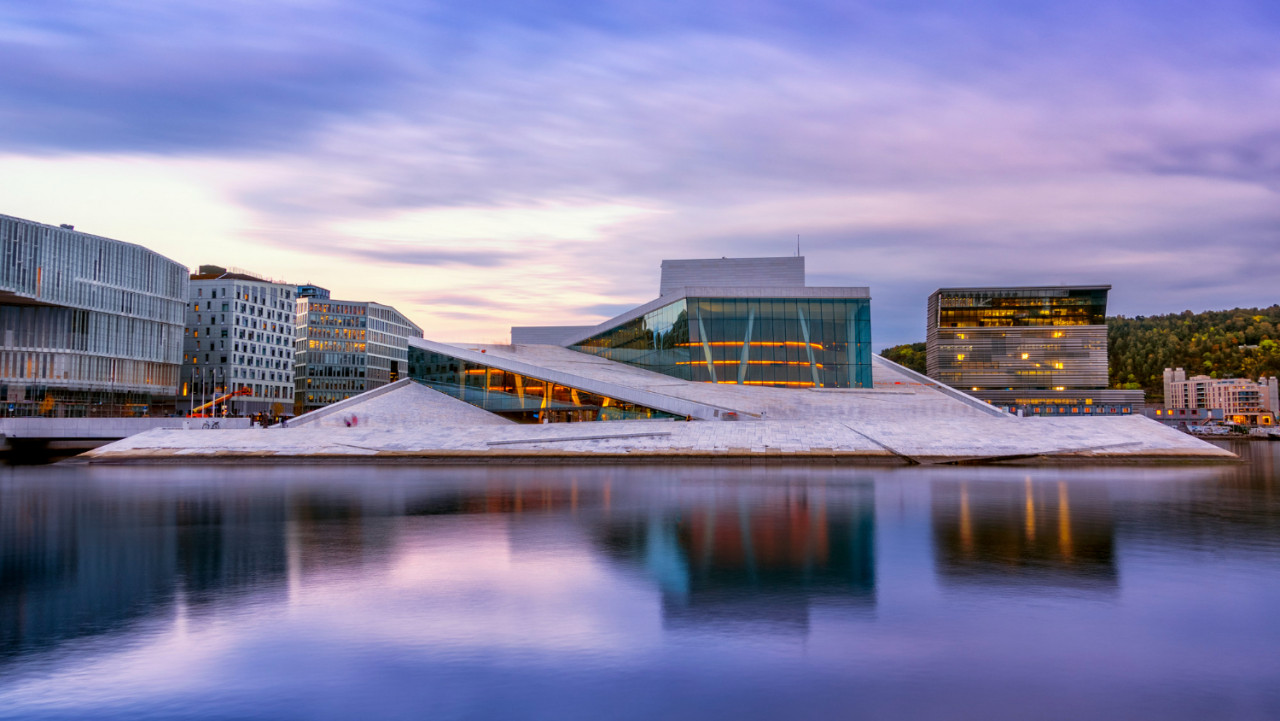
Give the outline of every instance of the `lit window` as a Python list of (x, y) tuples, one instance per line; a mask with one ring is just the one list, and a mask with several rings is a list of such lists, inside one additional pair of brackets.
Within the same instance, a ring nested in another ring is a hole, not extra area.
[(1022, 353), (1020, 357), (1024, 360), (1028, 360), (1029, 358), (1029, 353)]

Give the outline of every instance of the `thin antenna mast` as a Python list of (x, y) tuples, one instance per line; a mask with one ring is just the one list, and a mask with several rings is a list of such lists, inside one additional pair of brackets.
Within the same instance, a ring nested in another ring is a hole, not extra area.
[(800, 247), (800, 236), (801, 235), (797, 234), (796, 251), (796, 257), (800, 257), (801, 252)]

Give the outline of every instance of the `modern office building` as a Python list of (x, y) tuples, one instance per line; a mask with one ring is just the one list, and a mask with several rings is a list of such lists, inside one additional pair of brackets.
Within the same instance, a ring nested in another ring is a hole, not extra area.
[(213, 265), (202, 265), (190, 278), (183, 356), (181, 397), (178, 410), (188, 412), (236, 390), (249, 389), (246, 393), (204, 410), (205, 415), (247, 415), (265, 412), (272, 415), (293, 410), (296, 286), (244, 272)]
[(332, 300), (326, 289), (305, 285), (308, 295), (297, 299), (297, 328), (295, 373), (296, 395), (295, 409), (298, 414), (316, 409), (398, 380), (408, 369), (408, 338), (422, 338), (422, 329), (392, 307), (368, 301)]
[(1280, 385), (1275, 377), (1261, 378), (1256, 382), (1238, 378), (1216, 379), (1202, 374), (1188, 378), (1183, 368), (1172, 369), (1166, 368), (1163, 373), (1165, 405), (1170, 415), (1176, 410), (1190, 410), (1203, 409), (1220, 412), (1217, 416), (1228, 422), (1240, 425), (1261, 426), (1275, 425), (1280, 409)]
[(140, 246), (82, 232), (69, 225), (54, 226), (0, 214), (0, 386), (0, 414), (11, 416), (132, 416), (172, 412), (179, 381), (187, 271), (182, 265)]
[(313, 284), (302, 284), (297, 287), (297, 298), (305, 298), (330, 299), (330, 290)]
[(1108, 390), (1108, 359), (1106, 301), (1110, 285), (989, 288), (942, 288), (928, 298), (926, 351), (928, 376), (1006, 410), (1027, 415), (1101, 415), (1128, 414), (1142, 411), (1142, 391)]
[(658, 298), (596, 326), (545, 326), (512, 328), (516, 364), (501, 348), (478, 353), (429, 341), (410, 344), (410, 376), (448, 394), (513, 419), (538, 422), (684, 417), (719, 417), (715, 408), (665, 403), (661, 397), (643, 393), (617, 394), (618, 385), (570, 377), (563, 369), (582, 370), (592, 365), (585, 356), (627, 366), (691, 382), (722, 385), (806, 389), (871, 389), (870, 296), (866, 287), (806, 287), (804, 257), (663, 260)]

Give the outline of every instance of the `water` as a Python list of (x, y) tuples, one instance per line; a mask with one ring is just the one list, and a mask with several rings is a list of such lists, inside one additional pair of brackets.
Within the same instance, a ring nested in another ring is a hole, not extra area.
[(1240, 443), (1247, 466), (1152, 468), (733, 468), (663, 467), (365, 468), (360, 466), (0, 468), (0, 718), (800, 719), (805, 718), (1280, 719), (1280, 443)]

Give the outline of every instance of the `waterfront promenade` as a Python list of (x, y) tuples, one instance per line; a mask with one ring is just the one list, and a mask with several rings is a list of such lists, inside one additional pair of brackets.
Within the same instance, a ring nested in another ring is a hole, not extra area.
[(645, 420), (535, 425), (517, 424), (411, 381), (401, 381), (298, 418), (287, 427), (209, 432), (155, 429), (97, 449), (80, 457), (81, 461), (125, 463), (211, 461), (291, 462), (344, 460), (358, 462), (638, 462), (923, 464), (981, 462), (1061, 463), (1071, 462), (1234, 462), (1235, 454), (1140, 416), (1035, 418), (1017, 418), (920, 382), (917, 375), (877, 358), (875, 388), (861, 392), (814, 392), (707, 385), (662, 378), (665, 392), (711, 394), (721, 403), (745, 409), (737, 422)]

